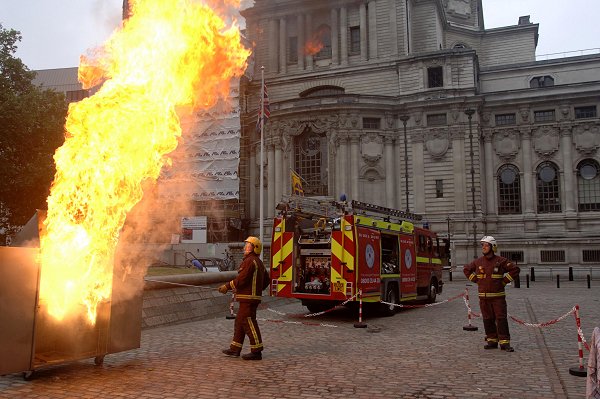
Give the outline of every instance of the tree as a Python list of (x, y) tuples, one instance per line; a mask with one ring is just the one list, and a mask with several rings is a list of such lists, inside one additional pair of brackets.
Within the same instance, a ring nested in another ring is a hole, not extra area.
[(0, 246), (4, 243), (2, 235), (12, 235), (34, 215), (36, 209), (45, 209), (50, 187), (55, 171), (53, 157), (55, 150), (64, 142), (64, 127), (67, 111), (67, 105), (63, 94), (48, 90), (43, 90), (32, 83), (36, 73), (29, 70), (20, 59), (14, 56), (17, 48), (17, 42), (21, 40), (20, 32), (12, 29), (5, 29), (0, 23), (0, 240)]

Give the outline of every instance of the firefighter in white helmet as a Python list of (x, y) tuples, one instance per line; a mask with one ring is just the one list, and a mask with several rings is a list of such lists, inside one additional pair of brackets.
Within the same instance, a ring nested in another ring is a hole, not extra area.
[(510, 344), (510, 337), (507, 316), (507, 306), (505, 294), (505, 286), (517, 278), (520, 270), (514, 263), (503, 257), (496, 255), (498, 249), (496, 240), (491, 236), (484, 236), (480, 241), (482, 248), (482, 256), (464, 267), (464, 274), (469, 280), (478, 284), (480, 305), (486, 337), (486, 343), (483, 349), (497, 349), (499, 344), (501, 349), (510, 352), (514, 351)]
[(219, 288), (219, 292), (225, 294), (230, 290), (234, 290), (239, 306), (234, 325), (234, 334), (229, 348), (222, 351), (227, 356), (236, 357), (240, 356), (245, 336), (248, 336), (250, 343), (250, 352), (241, 357), (245, 360), (262, 360), (263, 345), (260, 330), (256, 318), (257, 308), (261, 301), (262, 292), (269, 284), (270, 278), (259, 256), (262, 250), (262, 244), (258, 237), (249, 236), (245, 241), (244, 258), (239, 268), (237, 277)]

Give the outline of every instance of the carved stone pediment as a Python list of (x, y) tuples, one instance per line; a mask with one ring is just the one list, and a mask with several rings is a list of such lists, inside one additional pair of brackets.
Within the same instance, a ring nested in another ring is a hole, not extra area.
[(306, 118), (293, 118), (281, 120), (278, 127), (287, 134), (291, 136), (298, 136), (308, 129), (319, 134), (325, 133), (330, 130), (338, 128), (339, 120), (338, 115), (329, 115), (325, 116)]
[(535, 152), (540, 156), (546, 158), (550, 157), (558, 150), (560, 138), (558, 130), (552, 126), (544, 126), (536, 129), (533, 133), (533, 137), (532, 141)]
[(382, 156), (383, 152), (383, 139), (380, 135), (374, 134), (368, 134), (361, 137), (361, 154), (366, 163), (372, 165), (376, 164)]
[(424, 141), (425, 143), (425, 147), (433, 159), (441, 159), (447, 152), (449, 148), (450, 143), (449, 134), (448, 130), (442, 129), (432, 129), (425, 133)]
[(506, 130), (500, 130), (493, 133), (492, 141), (493, 147), (496, 153), (502, 160), (507, 161), (511, 161), (518, 153), (520, 149), (520, 136), (519, 132), (511, 129)]
[(595, 153), (600, 146), (600, 126), (593, 124), (585, 124), (574, 127), (573, 132), (573, 141), (577, 150), (582, 154), (587, 155), (591, 155)]

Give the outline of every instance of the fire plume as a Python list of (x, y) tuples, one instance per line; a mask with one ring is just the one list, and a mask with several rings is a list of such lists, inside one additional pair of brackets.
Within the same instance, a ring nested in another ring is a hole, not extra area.
[(48, 212), (41, 241), (40, 261), (41, 265), (40, 299), (45, 305), (49, 314), (59, 320), (68, 315), (86, 313), (91, 324), (95, 323), (98, 303), (110, 297), (115, 250), (127, 213), (144, 197), (143, 187), (157, 179), (161, 168), (169, 163), (168, 154), (176, 148), (182, 133), (179, 117), (198, 108), (209, 108), (228, 93), (230, 78), (243, 74), (249, 52), (241, 45), (238, 26), (226, 27), (223, 17), (207, 6), (191, 0), (130, 0), (131, 16), (93, 56), (80, 58), (79, 77), (86, 89), (103, 82), (96, 94), (70, 106), (66, 124), (65, 143), (55, 152), (56, 173), (48, 201)]

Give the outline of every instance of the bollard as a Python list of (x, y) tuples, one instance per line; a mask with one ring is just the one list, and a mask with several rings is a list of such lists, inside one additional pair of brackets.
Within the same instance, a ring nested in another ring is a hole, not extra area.
[(236, 319), (236, 315), (234, 313), (234, 307), (235, 295), (236, 294), (232, 293), (230, 301), (229, 308), (230, 314), (226, 316), (226, 319)]
[(531, 267), (530, 270), (531, 277), (531, 281), (534, 282), (535, 280), (535, 276), (534, 267)]
[(450, 268), (449, 270), (449, 281), (453, 281), (452, 275), (452, 271)]
[(591, 287), (591, 278), (589, 274), (587, 276), (587, 288), (590, 289)]
[(574, 376), (587, 377), (587, 371), (583, 365), (583, 348), (581, 334), (581, 324), (579, 316), (579, 305), (575, 305), (575, 311), (574, 316), (575, 316), (578, 334), (578, 346), (579, 354), (578, 352), (579, 364), (577, 367), (573, 367), (569, 368), (569, 373)]
[(573, 268), (571, 267), (569, 267), (569, 281), (574, 281), (573, 274)]
[(472, 317), (471, 312), (471, 306), (470, 308), (469, 300), (468, 289), (465, 289), (465, 300), (467, 305), (468, 311), (468, 325), (463, 326), (463, 330), (468, 331), (477, 331), (478, 327), (471, 324), (471, 319)]
[(520, 288), (520, 276), (516, 276), (518, 277), (514, 280), (514, 287), (516, 288)]
[(358, 323), (354, 323), (354, 327), (357, 328), (366, 328), (367, 326), (367, 324), (363, 323), (362, 320), (362, 290), (359, 290), (358, 294), (359, 300), (359, 318)]
[(526, 287), (529, 288), (529, 280), (530, 282), (529, 274), (526, 274)]
[(556, 277), (556, 282), (557, 288), (560, 288), (560, 276), (558, 273)]

